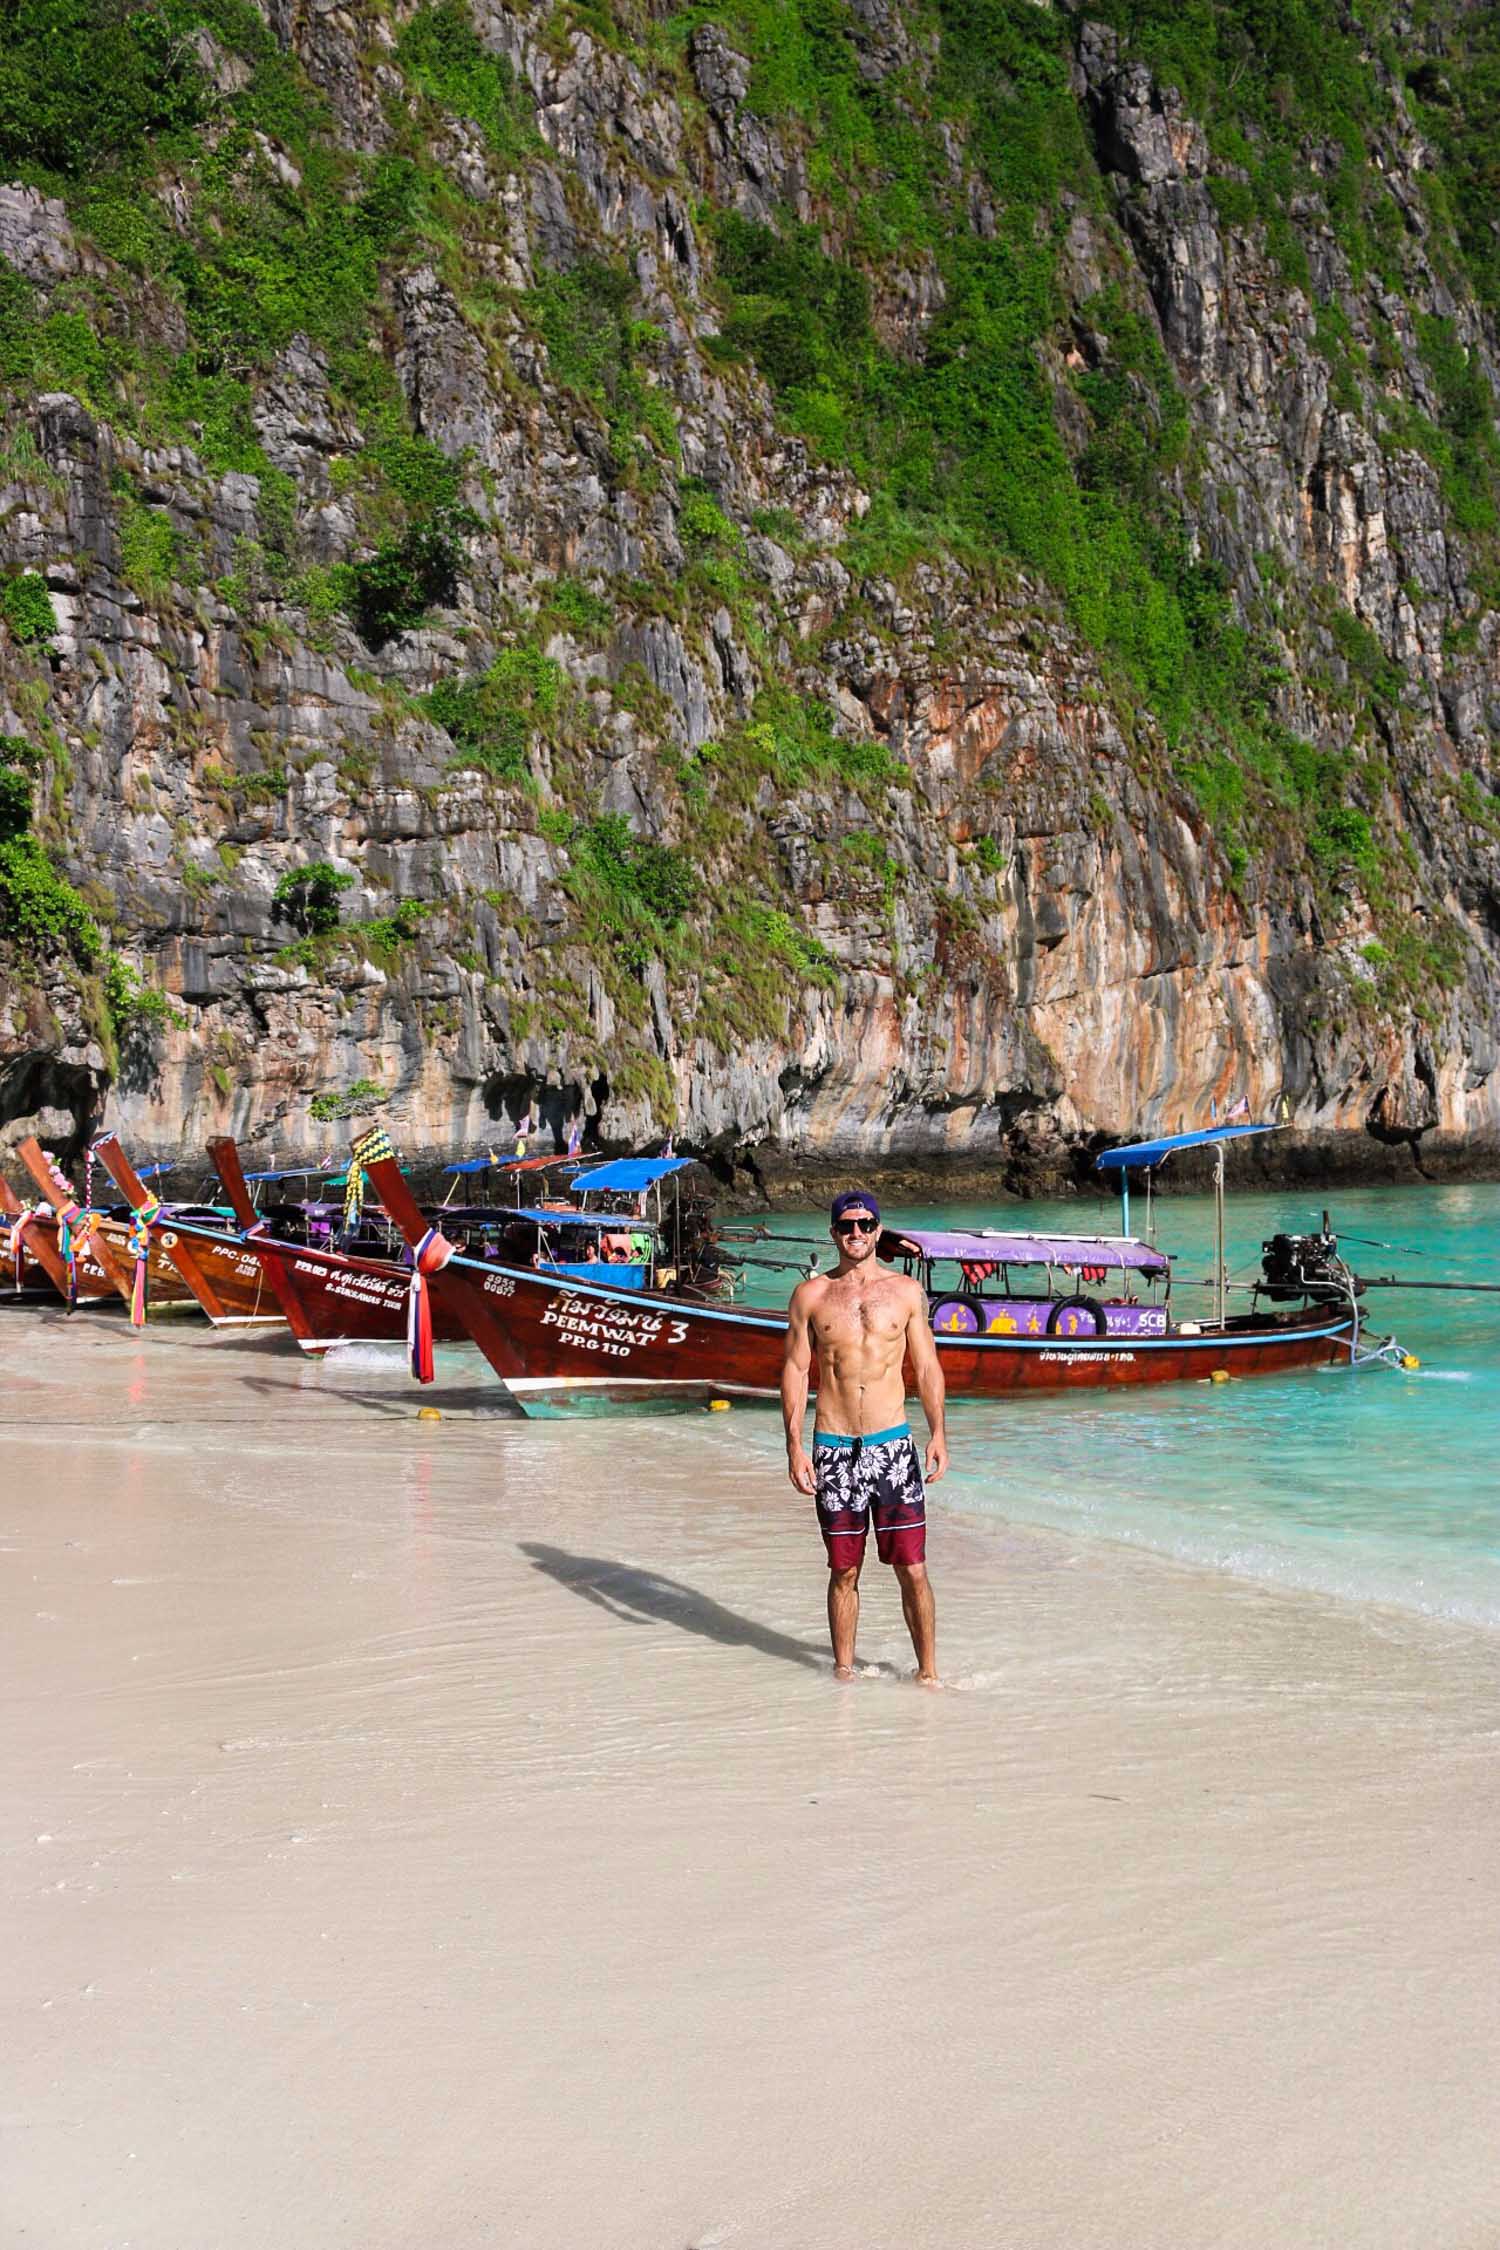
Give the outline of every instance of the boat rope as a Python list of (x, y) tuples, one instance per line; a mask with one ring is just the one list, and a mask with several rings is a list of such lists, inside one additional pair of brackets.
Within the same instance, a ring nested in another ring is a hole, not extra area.
[(412, 1374), (419, 1383), (431, 1383), (435, 1377), (429, 1277), (443, 1268), (456, 1253), (457, 1246), (446, 1239), (435, 1225), (428, 1229), (414, 1250), (412, 1274), (408, 1292), (407, 1339)]

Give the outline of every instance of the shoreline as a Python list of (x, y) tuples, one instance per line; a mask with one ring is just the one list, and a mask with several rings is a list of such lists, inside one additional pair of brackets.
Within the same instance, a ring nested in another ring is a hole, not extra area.
[[(1090, 1198), (1114, 1191), (1092, 1167), (1095, 1153), (1128, 1137), (1123, 1131), (1037, 1148), (998, 1149), (989, 1161), (977, 1162), (970, 1155), (921, 1150), (904, 1156), (756, 1150), (725, 1160), (731, 1176), (714, 1173), (726, 1211), (763, 1209), (776, 1215), (825, 1200), (837, 1186), (860, 1180), (888, 1199), (923, 1203), (972, 1200), (1002, 1203)], [(1233, 1193), (1296, 1187), (1316, 1191), (1380, 1187), (1413, 1189), (1500, 1181), (1500, 1137), (1424, 1136), (1416, 1148), (1405, 1137), (1385, 1142), (1367, 1134), (1319, 1134), (1289, 1129), (1234, 1147)], [(1184, 1150), (1153, 1180), (1154, 1198), (1209, 1193), (1214, 1178), (1211, 1154)], [(1151, 1138), (1144, 1130), (1129, 1137)]]
[(369, 1364), (328, 1374), (267, 1347), (174, 1328), (145, 1338), (78, 1319), (4, 1323), (0, 1580), (19, 1720), (5, 1734), (0, 1895), (17, 1943), (5, 2063), (12, 2224), (61, 2250), (282, 2250), (289, 2240), (354, 2250), (571, 2250), (587, 2239), (621, 2250), (931, 2250), (1004, 2239), (1038, 2250), (1270, 2250), (1321, 2239), (1355, 2250), (1479, 2250), (1494, 2237), (1491, 2088), (1500, 2048), (1490, 1978), (1500, 1814), (1491, 1785), (1500, 1642), (1484, 1630), (1238, 1581), (1121, 1544), (934, 1509), (931, 1552), (947, 1695), (918, 1694), (889, 1573), (867, 1569), (858, 1683), (833, 1685), (822, 1614), (823, 1561), (808, 1509), (729, 1419), (538, 1425), (475, 1409), (480, 1381), (442, 1380), (434, 1424)]
[[(1127, 1136), (1122, 1130), (1030, 1145), (1018, 1136), (983, 1158), (939, 1148), (894, 1152), (796, 1150), (769, 1143), (725, 1150), (682, 1150), (704, 1168), (715, 1207), (726, 1216), (783, 1216), (826, 1201), (838, 1187), (859, 1180), (891, 1202), (980, 1201), (1002, 1205), (1039, 1200), (1096, 1199), (1102, 1190), (1093, 1155)], [(1289, 1128), (1235, 1148), (1232, 1186), (1238, 1193), (1294, 1187), (1332, 1194), (1341, 1189), (1436, 1187), (1500, 1182), (1500, 1135), (1321, 1133)], [(436, 1151), (402, 1145), (398, 1128), (393, 1133), (418, 1196), (440, 1203), (448, 1187), (443, 1165), (508, 1149), (515, 1131), (507, 1127), (487, 1147), (476, 1144)], [(200, 1149), (160, 1146), (144, 1137), (126, 1148), (136, 1164), (166, 1162), (179, 1200), (219, 1191)], [(342, 1140), (318, 1152), (294, 1154), (249, 1143), (240, 1151), (249, 1169), (269, 1163), (291, 1170), (305, 1162), (309, 1176), (342, 1162), (360, 1126), (354, 1119)], [(1153, 1196), (1162, 1199), (1209, 1192), (1213, 1161), (1199, 1151), (1184, 1151), (1153, 1182)], [(589, 1150), (585, 1162), (603, 1162), (638, 1151), (624, 1147)], [(13, 1163), (13, 1146), (0, 1139), (0, 1161)]]

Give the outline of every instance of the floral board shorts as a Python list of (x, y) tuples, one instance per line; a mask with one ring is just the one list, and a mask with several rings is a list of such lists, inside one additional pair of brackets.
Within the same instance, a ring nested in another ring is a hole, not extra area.
[(858, 1438), (819, 1431), (815, 1434), (813, 1451), (817, 1514), (831, 1570), (854, 1568), (862, 1561), (872, 1517), (879, 1559), (886, 1564), (911, 1564), (925, 1560), (925, 1491), (919, 1456), (908, 1425), (903, 1424)]

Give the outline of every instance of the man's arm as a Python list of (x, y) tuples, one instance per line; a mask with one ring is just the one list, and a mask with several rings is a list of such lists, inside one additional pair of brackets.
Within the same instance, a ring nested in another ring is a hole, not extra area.
[(929, 1425), (930, 1436), (924, 1460), (928, 1482), (937, 1482), (948, 1469), (948, 1452), (945, 1433), (945, 1383), (932, 1332), (925, 1293), (914, 1283), (914, 1303), (907, 1325), (906, 1342), (921, 1404)]
[(810, 1497), (816, 1492), (813, 1465), (803, 1445), (803, 1426), (807, 1403), (812, 1355), (809, 1322), (809, 1283), (803, 1283), (794, 1291), (789, 1307), (781, 1385), (781, 1392), (790, 1480), (796, 1489)]

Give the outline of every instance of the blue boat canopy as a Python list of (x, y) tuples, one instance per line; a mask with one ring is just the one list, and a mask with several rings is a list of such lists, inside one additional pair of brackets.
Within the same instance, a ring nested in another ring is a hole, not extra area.
[(500, 1157), (493, 1155), (458, 1161), (444, 1168), (446, 1175), (468, 1175), (492, 1171), (504, 1172), (540, 1170), (569, 1163), (577, 1163), (581, 1159), (565, 1155), (545, 1155), (533, 1157)]
[[(247, 1172), (244, 1176), (247, 1182), (261, 1184), (293, 1179), (316, 1182), (322, 1187), (339, 1188), (347, 1183), (347, 1171), (340, 1162), (337, 1170), (310, 1165), (279, 1169)], [(409, 1167), (402, 1166), (403, 1177), (407, 1174)]]
[(655, 1233), (657, 1228), (650, 1222), (603, 1213), (557, 1210), (541, 1205), (510, 1208), (483, 1206), (470, 1213), (454, 1211), (451, 1206), (447, 1214), (451, 1218), (464, 1218), (474, 1223), (490, 1221), (525, 1221), (544, 1233), (556, 1228), (578, 1229), (585, 1228), (604, 1233)]
[(1101, 1152), (1095, 1159), (1096, 1167), (1107, 1170), (1153, 1169), (1176, 1151), (1187, 1148), (1211, 1145), (1234, 1139), (1258, 1135), (1280, 1129), (1275, 1122), (1223, 1126), (1112, 1148)]
[(637, 1158), (615, 1160), (578, 1175), (571, 1184), (570, 1193), (579, 1194), (596, 1191), (637, 1192), (653, 1184), (660, 1179), (688, 1167), (694, 1159), (678, 1157)]

